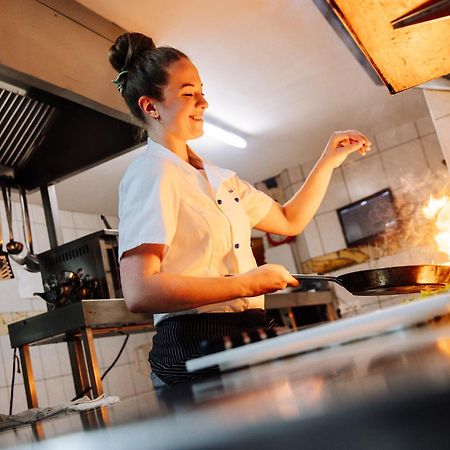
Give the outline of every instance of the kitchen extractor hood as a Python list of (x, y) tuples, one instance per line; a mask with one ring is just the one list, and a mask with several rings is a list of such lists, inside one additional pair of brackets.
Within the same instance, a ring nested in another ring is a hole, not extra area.
[[(392, 94), (447, 76), (450, 72), (450, 0), (404, 0), (400, 2), (363, 0), (314, 0), (316, 5), (331, 25), (375, 81), (382, 80)], [(448, 81), (445, 77), (437, 84), (447, 90)]]
[(96, 111), (85, 106), (40, 90), (35, 88), (25, 90), (4, 83), (0, 87), (0, 183), (23, 187), (29, 191), (61, 180), (129, 151), (139, 143), (137, 128), (131, 124)]

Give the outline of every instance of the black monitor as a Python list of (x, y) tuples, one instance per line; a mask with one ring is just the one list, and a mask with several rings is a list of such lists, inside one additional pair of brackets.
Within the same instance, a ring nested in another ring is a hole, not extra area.
[(397, 217), (391, 189), (387, 188), (343, 207), (337, 210), (338, 215), (342, 228), (347, 246), (350, 247), (365, 244), (389, 230), (397, 227)]

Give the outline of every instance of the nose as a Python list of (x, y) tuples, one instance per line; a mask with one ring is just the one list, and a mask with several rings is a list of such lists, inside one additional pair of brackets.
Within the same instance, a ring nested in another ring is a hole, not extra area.
[(203, 109), (204, 109), (208, 108), (209, 104), (208, 103), (203, 95), (204, 94), (200, 94), (198, 98), (197, 105), (198, 106)]

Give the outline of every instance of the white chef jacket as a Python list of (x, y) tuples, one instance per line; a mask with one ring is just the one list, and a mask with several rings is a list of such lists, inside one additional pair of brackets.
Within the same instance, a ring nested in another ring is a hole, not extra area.
[[(147, 150), (132, 162), (121, 181), (119, 191), (119, 260), (124, 252), (146, 243), (165, 244), (167, 248), (161, 263), (161, 272), (197, 277), (220, 277), (230, 274), (244, 273), (257, 266), (251, 248), (251, 229), (269, 212), (274, 200), (239, 178), (233, 171), (220, 168), (203, 160), (205, 171), (198, 170), (165, 147), (149, 140)], [(184, 314), (222, 312), (240, 312), (250, 308), (264, 308), (264, 295), (255, 297), (241, 298), (178, 312), (155, 315), (155, 323), (169, 316)]]

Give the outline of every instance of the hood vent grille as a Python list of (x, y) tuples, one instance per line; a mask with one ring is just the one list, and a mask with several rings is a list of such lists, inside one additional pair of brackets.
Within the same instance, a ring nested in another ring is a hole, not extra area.
[(51, 125), (58, 114), (58, 110), (54, 107), (25, 96), (4, 89), (0, 89), (0, 165), (20, 169), (24, 167), (45, 137), (46, 132)]
[[(0, 185), (20, 186), (29, 191), (58, 182), (136, 148), (140, 141), (137, 137), (137, 130), (135, 126), (123, 120), (115, 118), (85, 105), (86, 99), (70, 92), (64, 92), (78, 98), (78, 103), (70, 99), (15, 80), (12, 76), (3, 81), (0, 77)], [(54, 86), (49, 86), (53, 89), (60, 89)]]

